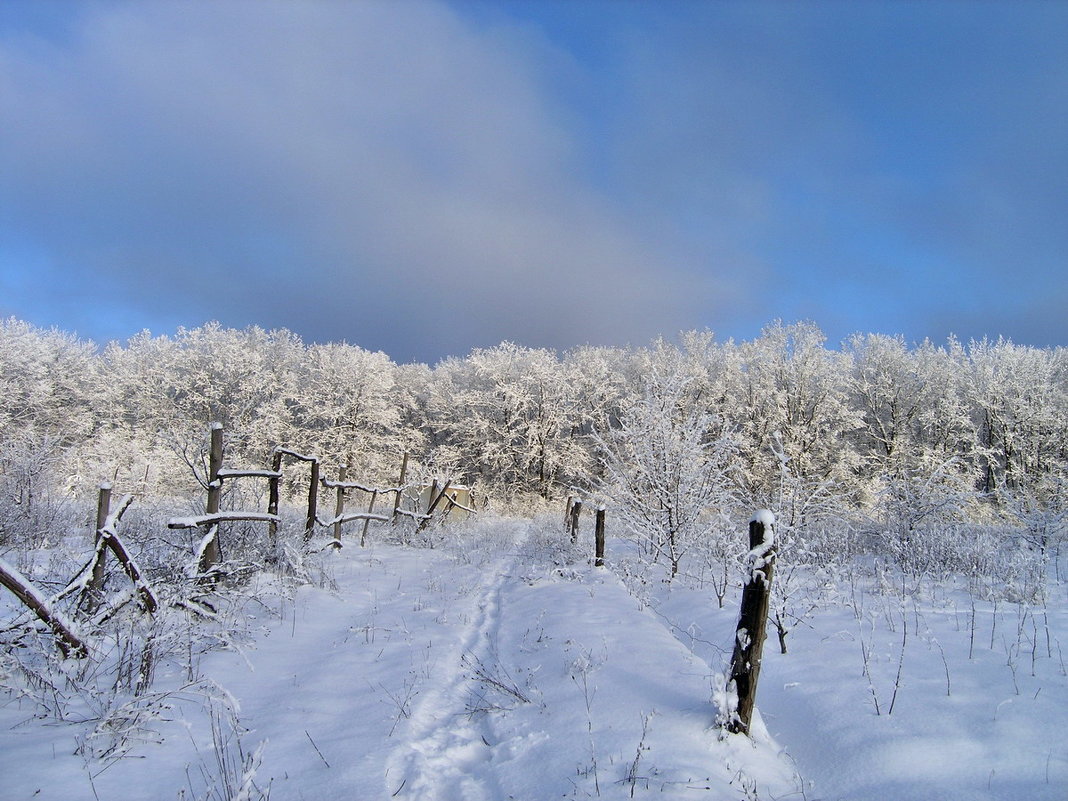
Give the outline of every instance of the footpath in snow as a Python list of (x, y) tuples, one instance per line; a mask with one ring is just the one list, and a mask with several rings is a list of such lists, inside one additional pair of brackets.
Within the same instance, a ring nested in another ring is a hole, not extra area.
[(796, 789), (792, 774), (766, 741), (756, 745), (741, 737), (719, 741), (711, 697), (720, 678), (685, 647), (606, 570), (587, 567), (555, 568), (528, 557), (537, 550), (526, 548), (487, 565), (466, 616), (467, 621), (443, 662), (435, 667), (390, 758), (386, 788), (393, 796), (417, 799), (523, 799), (585, 797), (624, 798), (653, 793), (669, 797), (716, 789), (725, 797), (740, 796), (746, 787), (769, 789), (777, 796)]
[[(353, 544), (309, 559), (309, 581), (294, 587), (262, 574), (219, 612), (231, 623), (220, 629), (175, 613), (159, 624), (159, 639), (171, 643), (148, 695), (78, 698), (61, 683), (0, 705), (0, 797), (5, 801), (317, 801), (323, 799), (438, 801), (538, 801), (555, 798), (801, 799), (805, 801), (1005, 801), (1021, 798), (1061, 801), (1068, 797), (1068, 678), (1061, 642), (1068, 642), (1068, 613), (1061, 584), (1052, 584), (1048, 606), (980, 601), (952, 586), (924, 585), (903, 592), (876, 592), (860, 579), (827, 595), (789, 635), (789, 654), (780, 654), (773, 636), (765, 650), (753, 739), (720, 736), (714, 697), (720, 693), (737, 617), (737, 599), (719, 609), (713, 590), (696, 579), (668, 583), (630, 563), (624, 543), (615, 542), (611, 569), (592, 568), (581, 553), (570, 553), (559, 526), (512, 519), (482, 519), (449, 534), (449, 544), (435, 548)], [(43, 702), (66, 710), (63, 723), (38, 715)], [(67, 661), (61, 670), (99, 670), (97, 661)]]
[[(657, 797), (780, 798), (799, 791), (793, 767), (767, 739), (719, 738), (712, 699), (722, 665), (709, 665), (676, 639), (661, 619), (636, 601), (612, 572), (583, 565), (557, 565), (526, 521), (501, 521), (491, 529), (479, 525), (474, 540), (442, 550), (387, 546), (349, 547), (331, 557), (323, 586), (303, 586), (281, 609), (249, 604), (245, 611), (250, 642), (240, 651), (208, 653), (199, 669), (233, 697), (244, 754), (260, 753), (254, 784), (272, 799), (410, 799), (445, 800)], [(197, 709), (177, 707), (171, 720), (158, 722), (162, 743), (150, 743), (103, 769), (71, 754), (70, 742), (53, 729), (50, 743), (35, 726), (25, 738), (6, 726), (0, 738), (7, 799), (110, 799), (224, 798), (220, 774), (242, 772), (232, 764), (238, 741), (217, 716), (213, 727)]]

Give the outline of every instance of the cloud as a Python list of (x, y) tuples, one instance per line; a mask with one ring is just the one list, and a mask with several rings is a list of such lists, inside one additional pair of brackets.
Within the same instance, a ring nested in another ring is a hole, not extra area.
[(36, 244), (60, 273), (72, 268), (93, 275), (91, 304), (117, 304), (188, 324), (215, 317), (229, 324), (284, 325), (315, 339), (348, 339), (404, 357), (430, 358), (510, 338), (538, 345), (645, 339), (693, 318), (708, 296), (674, 264), (671, 244), (620, 214), (610, 199), (578, 178), (574, 137), (539, 78), (540, 65), (557, 57), (540, 37), (523, 27), (477, 26), (439, 3), (124, 4), (91, 6), (65, 42), (11, 35), (0, 41), (2, 182), (3, 226)]
[[(134, 324), (166, 329), (215, 318), (227, 325), (285, 326), (314, 341), (345, 339), (406, 359), (435, 359), (508, 339), (530, 345), (623, 344), (706, 324), (722, 336), (753, 337), (769, 319), (815, 318), (834, 342), (858, 330), (878, 330), (914, 338), (1005, 334), (1036, 345), (1068, 341), (1064, 315), (1033, 320), (1044, 299), (1065, 297), (1067, 112), (1065, 51), (1055, 34), (1068, 15), (1058, 4), (864, 4), (847, 8), (813, 3), (485, 4), (363, 1), (355, 3), (86, 4), (61, 24), (0, 28), (0, 289), (0, 312), (79, 329), (95, 337), (127, 335)], [(42, 275), (40, 286), (27, 285), (26, 263)]]

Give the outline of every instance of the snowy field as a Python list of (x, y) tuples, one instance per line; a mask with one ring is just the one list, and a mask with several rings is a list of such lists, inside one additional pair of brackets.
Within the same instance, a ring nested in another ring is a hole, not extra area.
[[(378, 544), (325, 553), (308, 567), (310, 581), (295, 586), (265, 575), (229, 598), (214, 627), (177, 616), (166, 633), (173, 647), (157, 662), (150, 697), (118, 709), (55, 685), (51, 702), (68, 720), (42, 714), (43, 690), (5, 696), (0, 713), (0, 795), (11, 801), (105, 799), (449, 799), (656, 798), (875, 800), (1068, 798), (1068, 688), (1062, 642), (1068, 642), (1065, 585), (1051, 583), (1049, 608), (975, 602), (949, 585), (875, 591), (870, 577), (838, 585), (788, 637), (785, 656), (769, 631), (753, 738), (722, 736), (715, 722), (738, 612), (738, 590), (719, 609), (714, 592), (688, 579), (634, 579), (625, 543), (609, 540), (609, 567), (593, 568), (582, 553), (569, 550), (556, 523), (484, 518), (444, 546), (431, 549)], [(26, 681), (16, 660), (5, 659), (6, 685)], [(18, 614), (10, 594), (3, 593), (4, 622)]]

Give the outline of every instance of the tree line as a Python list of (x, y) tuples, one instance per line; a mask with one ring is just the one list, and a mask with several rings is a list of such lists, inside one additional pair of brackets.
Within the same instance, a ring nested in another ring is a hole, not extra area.
[(528, 508), (578, 492), (602, 492), (628, 508), (635, 528), (649, 532), (645, 543), (673, 560), (720, 517), (758, 508), (773, 508), (785, 526), (817, 532), (819, 520), (848, 518), (854, 547), (875, 536), (883, 553), (914, 560), (920, 533), (966, 525), (1010, 525), (1029, 546), (1044, 552), (1061, 538), (1068, 507), (1068, 349), (1024, 347), (1005, 340), (911, 344), (882, 334), (857, 334), (834, 348), (814, 323), (771, 323), (752, 342), (719, 341), (708, 331), (692, 331), (642, 347), (579, 347), (563, 352), (504, 343), (435, 364), (396, 364), (385, 354), (342, 343), (307, 344), (288, 330), (232, 329), (213, 323), (160, 337), (146, 333), (101, 347), (61, 331), (41, 329), (12, 318), (0, 323), (0, 537), (7, 538), (29, 514), (40, 531), (56, 498), (88, 498), (102, 479), (148, 496), (192, 493), (202, 481), (207, 426), (220, 421), (226, 428), (228, 460), (263, 466), (277, 444), (347, 463), (350, 475), (390, 483), (406, 450), (430, 472), (474, 486), (502, 508)]

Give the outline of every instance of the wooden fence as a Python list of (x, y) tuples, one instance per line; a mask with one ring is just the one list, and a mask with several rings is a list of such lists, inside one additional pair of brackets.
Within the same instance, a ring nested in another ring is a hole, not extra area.
[[(210, 586), (217, 580), (220, 557), (220, 524), (241, 521), (267, 522), (272, 547), (277, 544), (282, 459), (289, 458), (310, 465), (307, 509), (303, 539), (307, 544), (317, 525), (332, 528), (331, 547), (341, 547), (342, 527), (345, 523), (363, 521), (360, 544), (365, 545), (369, 522), (395, 522), (402, 516), (416, 521), (419, 530), (429, 524), (439, 506), (443, 517), (456, 508), (474, 513), (474, 507), (460, 503), (449, 482), (440, 487), (435, 481), (429, 489), (426, 512), (404, 508), (404, 499), (416, 500), (409, 492), (415, 485), (405, 485), (409, 454), (404, 453), (398, 485), (383, 489), (348, 480), (347, 467), (340, 464), (336, 481), (320, 476), (321, 459), (279, 447), (273, 451), (271, 469), (229, 469), (223, 467), (223, 426), (215, 424), (211, 429), (205, 514), (169, 520), (169, 529), (203, 528), (204, 532), (188, 574), (197, 584)], [(134, 497), (126, 494), (113, 509), (111, 484), (100, 485), (97, 507), (95, 545), (92, 557), (65, 588), (49, 600), (16, 569), (0, 558), (0, 584), (8, 589), (52, 631), (63, 656), (86, 657), (90, 652), (88, 640), (54, 606), (62, 599), (77, 593), (75, 608), (91, 614), (97, 610), (104, 588), (106, 554), (111, 553), (133, 585), (133, 594), (144, 613), (152, 615), (159, 609), (159, 599), (118, 535), (118, 524)], [(725, 726), (731, 732), (748, 734), (762, 659), (770, 592), (776, 553), (773, 533), (774, 515), (762, 510), (749, 522), (749, 578), (743, 589), (727, 695), (738, 699)], [(241, 479), (268, 480), (268, 511), (220, 511), (223, 482)], [(565, 530), (570, 533), (572, 544), (577, 544), (583, 501), (569, 496), (565, 513)], [(605, 508), (595, 510), (594, 566), (603, 567), (605, 555)], [(317, 514), (319, 487), (336, 491), (333, 517), (323, 520)], [(370, 496), (366, 511), (346, 512), (346, 492), (359, 490)], [(378, 497), (394, 495), (391, 514), (378, 514), (374, 510)]]
[[(210, 587), (219, 579), (221, 558), (220, 524), (245, 521), (267, 523), (272, 552), (277, 545), (283, 460), (289, 459), (309, 465), (307, 501), (303, 539), (306, 546), (318, 526), (333, 529), (329, 547), (341, 548), (343, 524), (363, 521), (360, 544), (365, 546), (370, 522), (394, 523), (403, 518), (413, 520), (420, 531), (436, 519), (444, 519), (455, 509), (474, 514), (474, 502), (460, 503), (458, 489), (447, 482), (442, 486), (432, 483), (425, 511), (421, 509), (420, 496), (412, 490), (424, 491), (422, 484), (406, 484), (409, 454), (403, 455), (398, 485), (380, 488), (348, 480), (346, 465), (340, 465), (337, 481), (320, 476), (322, 459), (278, 446), (272, 453), (270, 469), (224, 467), (223, 426), (217, 423), (211, 426), (204, 514), (172, 518), (167, 524), (170, 529), (199, 529), (203, 531), (187, 574), (199, 586)], [(132, 594), (143, 611), (151, 616), (159, 609), (159, 599), (117, 532), (119, 522), (133, 501), (133, 495), (126, 495), (112, 508), (112, 486), (106, 482), (99, 487), (93, 556), (63, 590), (48, 598), (14, 567), (0, 558), (0, 583), (51, 629), (63, 656), (83, 657), (89, 654), (88, 642), (73, 623), (56, 609), (61, 600), (77, 595), (75, 608), (88, 616), (98, 612), (105, 582), (107, 554), (111, 553), (133, 585)], [(221, 510), (224, 482), (251, 479), (268, 481), (268, 510)], [(336, 492), (334, 515), (327, 520), (318, 516), (318, 499), (320, 488)], [(370, 499), (365, 511), (346, 512), (346, 492), (363, 491)], [(393, 507), (387, 515), (374, 512), (377, 499), (393, 495)], [(200, 609), (184, 601), (182, 605), (201, 613)]]

